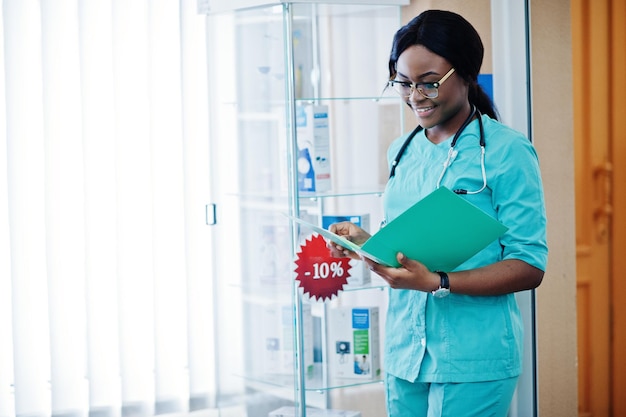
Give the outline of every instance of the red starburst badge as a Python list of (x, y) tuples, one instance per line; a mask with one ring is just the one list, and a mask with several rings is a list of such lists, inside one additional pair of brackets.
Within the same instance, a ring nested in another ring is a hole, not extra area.
[(305, 294), (309, 294), (310, 297), (319, 301), (329, 300), (338, 295), (339, 291), (343, 290), (343, 286), (347, 284), (347, 280), (350, 276), (349, 271), (351, 267), (349, 258), (338, 258), (332, 257), (323, 237), (317, 234), (313, 234), (312, 237), (308, 238), (300, 248), (296, 262), (296, 279)]

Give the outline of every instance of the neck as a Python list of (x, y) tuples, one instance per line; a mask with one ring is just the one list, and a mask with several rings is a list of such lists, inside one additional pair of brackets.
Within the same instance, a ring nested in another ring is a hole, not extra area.
[(476, 118), (477, 111), (474, 106), (467, 102), (467, 105), (465, 106), (453, 116), (445, 122), (436, 126), (426, 129), (425, 134), (428, 139), (434, 144), (438, 144), (446, 140), (450, 137), (454, 135), (455, 139), (471, 121)]

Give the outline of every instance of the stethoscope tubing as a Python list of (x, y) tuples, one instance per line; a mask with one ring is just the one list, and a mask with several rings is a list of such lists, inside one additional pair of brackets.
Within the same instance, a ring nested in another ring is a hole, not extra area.
[[(478, 118), (480, 134), (479, 143), (481, 150), (481, 155), (480, 160), (483, 185), (479, 190), (471, 191), (460, 189), (453, 190), (458, 194), (477, 194), (483, 191), (487, 186), (487, 180), (485, 164), (485, 141), (484, 130), (480, 112), (472, 104), (472, 110), (470, 114), (456, 133), (452, 140), (446, 161), (443, 164), (443, 168), (437, 181), (436, 188), (438, 189), (452, 161), (456, 156), (458, 152), (455, 148), (457, 142), (462, 133), (472, 120), (478, 113)], [(410, 134), (402, 145), (399, 151), (391, 164), (389, 179), (395, 176), (395, 170), (407, 148), (417, 133), (424, 129), (418, 125)]]

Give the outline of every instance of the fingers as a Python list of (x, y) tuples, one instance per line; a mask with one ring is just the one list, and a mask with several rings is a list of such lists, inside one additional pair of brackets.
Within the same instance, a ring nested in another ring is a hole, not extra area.
[(399, 252), (396, 254), (396, 258), (399, 263), (404, 267), (406, 268), (408, 264), (412, 263), (410, 262), (412, 261), (401, 252)]
[(350, 252), (350, 251), (342, 247), (331, 242), (327, 243), (327, 247), (330, 251), (331, 252), (331, 256), (336, 257), (345, 257), (349, 256)]
[(371, 271), (375, 273), (387, 282), (390, 287), (394, 289), (410, 289), (424, 291), (422, 288), (427, 286), (423, 284), (425, 274), (429, 272), (424, 266), (417, 261), (408, 258), (402, 253), (397, 253), (397, 260), (400, 264), (398, 268), (384, 266), (364, 257), (363, 259)]
[(370, 269), (386, 281), (392, 289), (410, 289), (423, 291), (430, 290), (431, 286), (430, 280), (427, 282), (430, 273), (426, 267), (418, 261), (410, 259), (402, 253), (397, 253), (397, 260), (400, 264), (398, 268), (386, 267), (368, 259), (364, 259)]
[(342, 222), (338, 223), (334, 223), (330, 225), (328, 229), (332, 232), (336, 234), (347, 236), (350, 235), (351, 230), (354, 226), (352, 223), (348, 222)]
[(410, 264), (411, 260), (407, 258), (403, 253), (397, 253), (397, 259), (400, 264), (399, 268), (393, 268), (381, 265), (372, 260), (368, 258), (362, 257), (363, 261), (368, 265), (369, 269), (380, 274), (388, 274), (392, 271), (396, 271), (401, 268), (409, 269), (405, 267)]
[(347, 257), (354, 259), (360, 259), (359, 255), (351, 250), (347, 249), (340, 245), (338, 245), (331, 241), (327, 241), (327, 245), (326, 245), (330, 252), (331, 256), (336, 258)]

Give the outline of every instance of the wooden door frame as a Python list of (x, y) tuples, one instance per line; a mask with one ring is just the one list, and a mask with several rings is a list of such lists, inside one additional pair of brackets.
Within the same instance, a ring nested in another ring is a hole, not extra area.
[(576, 177), (577, 308), (579, 371), (579, 417), (610, 417), (611, 387), (611, 270), (610, 266), (611, 238), (610, 226), (611, 216), (610, 194), (612, 173), (611, 164), (611, 110), (610, 95), (611, 87), (610, 32), (608, 23), (610, 19), (610, 0), (572, 0), (573, 80)]
[(626, 215), (626, 116), (626, 77), (626, 45), (624, 41), (626, 37), (626, 0), (611, 0), (611, 56), (613, 70), (611, 76), (611, 104), (612, 110), (611, 131), (611, 145), (613, 177), (612, 186), (612, 251), (611, 255), (612, 321), (612, 333), (611, 354), (613, 366), (612, 379), (612, 416), (621, 416), (626, 415), (626, 398), (623, 391), (626, 384), (626, 358), (624, 354), (626, 350), (626, 281), (622, 276), (622, 271), (626, 270)]
[[(582, 288), (579, 294), (579, 342), (580, 386), (589, 388), (579, 393), (579, 405), (593, 417), (626, 415), (626, 397), (622, 392), (626, 382), (626, 358), (623, 354), (626, 349), (626, 281), (620, 276), (626, 267), (626, 147), (626, 77), (626, 43), (626, 0), (591, 1), (587, 0), (572, 0), (572, 32), (574, 51), (574, 93), (575, 107), (584, 107), (584, 111), (577, 113), (574, 121), (577, 133), (581, 138), (577, 146), (576, 171), (580, 177), (577, 184), (577, 210), (586, 220), (576, 223), (580, 242), (589, 242), (592, 238), (584, 235), (598, 226), (586, 222), (597, 222), (599, 218), (608, 225), (605, 236), (608, 241), (607, 265), (579, 261), (581, 277), (588, 276), (581, 284), (592, 277), (595, 288), (588, 292)], [(591, 156), (593, 141), (607, 140), (606, 160)], [(594, 243), (589, 246), (579, 247), (580, 260), (593, 255)], [(588, 87), (593, 84), (595, 91), (594, 95)], [(608, 269), (606, 281), (602, 274)], [(584, 253), (586, 247), (591, 253)]]

